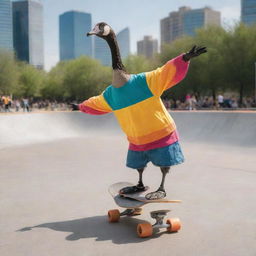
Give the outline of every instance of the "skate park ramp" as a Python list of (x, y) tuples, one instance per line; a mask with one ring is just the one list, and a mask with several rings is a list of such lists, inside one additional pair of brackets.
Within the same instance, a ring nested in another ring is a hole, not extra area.
[[(181, 204), (150, 204), (145, 206), (143, 214), (135, 217), (122, 217), (119, 223), (111, 224), (107, 222), (107, 210), (118, 208), (107, 191), (110, 184), (122, 181), (137, 183), (138, 173), (125, 166), (127, 150), (127, 141), (113, 115), (91, 116), (76, 112), (49, 112), (51, 113), (0, 114), (0, 256), (55, 255), (98, 255), (170, 255), (212, 255), (255, 256), (256, 248), (256, 206), (255, 202), (256, 186), (256, 113), (249, 112), (171, 112), (179, 131), (181, 144), (186, 160), (184, 164), (172, 167), (165, 183), (168, 198), (182, 200)], [(150, 210), (171, 209), (169, 217), (179, 217), (183, 225), (179, 232), (170, 234), (164, 230), (154, 233), (153, 237), (144, 239), (138, 238), (136, 234), (136, 225), (145, 221), (154, 222), (150, 217)], [(161, 181), (161, 173), (159, 168), (149, 163), (143, 174), (145, 184), (150, 186), (152, 190), (157, 189)]]

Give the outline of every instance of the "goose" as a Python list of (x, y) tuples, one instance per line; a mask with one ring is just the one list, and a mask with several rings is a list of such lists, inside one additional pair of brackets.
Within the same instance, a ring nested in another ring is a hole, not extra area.
[(120, 194), (124, 193), (127, 194), (145, 191), (148, 188), (143, 184), (142, 175), (149, 161), (160, 168), (162, 175), (162, 179), (159, 187), (156, 191), (145, 194), (148, 200), (161, 199), (166, 197), (165, 185), (165, 178), (170, 169), (170, 166), (182, 163), (184, 158), (178, 140), (175, 123), (165, 108), (160, 98), (163, 91), (173, 86), (182, 80), (185, 76), (191, 59), (207, 52), (206, 47), (201, 47), (193, 46), (191, 50), (169, 61), (163, 66), (153, 71), (134, 75), (127, 73), (121, 59), (120, 52), (115, 33), (111, 27), (105, 22), (96, 23), (94, 29), (87, 33), (87, 36), (95, 35), (106, 41), (110, 48), (112, 59), (112, 83), (101, 95), (90, 98), (77, 106), (73, 106), (73, 110), (80, 110), (88, 114), (105, 114), (113, 111), (118, 120), (121, 127), (126, 134), (129, 142), (129, 148), (127, 158), (127, 166), (137, 170), (139, 174), (139, 180), (137, 185), (123, 188), (120, 190)]
[(122, 61), (119, 48), (117, 41), (116, 36), (113, 30), (108, 24), (104, 22), (97, 23), (93, 30), (87, 33), (87, 36), (95, 35), (107, 41), (111, 51), (112, 63), (113, 72), (112, 73), (112, 85), (117, 88), (121, 87), (126, 83), (128, 82), (131, 76), (131, 75), (127, 73), (123, 64)]

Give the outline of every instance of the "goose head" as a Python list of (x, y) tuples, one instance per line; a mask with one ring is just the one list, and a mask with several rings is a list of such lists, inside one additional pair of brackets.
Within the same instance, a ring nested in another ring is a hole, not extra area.
[(104, 22), (99, 22), (101, 23), (97, 23), (93, 29), (92, 31), (91, 29), (91, 31), (87, 33), (87, 36), (95, 35), (99, 37), (101, 37), (101, 38), (106, 40), (107, 38), (111, 36), (115, 36), (115, 34), (113, 30), (108, 24)]
[(129, 79), (130, 75), (126, 73), (125, 68), (122, 62), (120, 52), (115, 33), (111, 27), (106, 23), (105, 22), (101, 22), (96, 24), (94, 28), (89, 32), (88, 31), (87, 36), (95, 35), (103, 39), (107, 42), (109, 46), (111, 51), (113, 72), (112, 85), (115, 87), (120, 87), (126, 83)]

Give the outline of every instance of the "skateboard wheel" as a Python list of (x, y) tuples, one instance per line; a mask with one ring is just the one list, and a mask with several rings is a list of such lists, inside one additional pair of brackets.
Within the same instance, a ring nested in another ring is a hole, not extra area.
[(170, 225), (167, 229), (168, 232), (178, 232), (176, 231), (180, 230), (181, 226), (181, 223), (179, 218), (170, 218), (169, 220), (168, 218), (166, 223)]
[(149, 237), (153, 234), (153, 228), (151, 224), (149, 223), (141, 223), (143, 224), (138, 224), (137, 227), (137, 232), (138, 236), (142, 238)]
[(114, 222), (118, 222), (120, 218), (120, 213), (118, 209), (113, 209), (115, 210), (109, 210), (108, 213), (108, 218), (109, 222), (113, 223)]

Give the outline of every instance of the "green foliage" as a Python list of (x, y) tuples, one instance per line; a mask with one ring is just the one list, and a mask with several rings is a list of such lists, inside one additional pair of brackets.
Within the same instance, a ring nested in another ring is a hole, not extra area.
[(40, 90), (45, 79), (45, 76), (44, 71), (39, 70), (32, 66), (24, 63), (19, 63), (19, 72), (18, 85), (15, 89), (14, 92), (14, 96), (17, 97), (29, 97), (27, 98), (34, 97), (40, 97)]
[(74, 99), (80, 101), (100, 93), (105, 89), (105, 87), (111, 84), (111, 69), (107, 67), (102, 66), (99, 62), (88, 57), (81, 57), (74, 60), (69, 61), (66, 65), (66, 67), (63, 79), (63, 85), (65, 89), (66, 97), (70, 99)]
[(42, 97), (46, 99), (52, 100), (56, 100), (61, 101), (65, 99), (65, 89), (63, 85), (64, 76), (67, 69), (67, 62), (59, 62), (47, 75), (44, 86), (42, 87), (41, 92)]
[(254, 90), (254, 77), (255, 71), (254, 67), (256, 60), (256, 25), (248, 27), (243, 24), (238, 24), (232, 29), (231, 29), (225, 38), (223, 45), (222, 53), (223, 57), (223, 62), (222, 64), (225, 71), (227, 87), (228, 87), (234, 91), (238, 91), (240, 96), (240, 105), (242, 102), (242, 97), (245, 95), (252, 95)]
[(9, 95), (12, 93), (18, 82), (18, 69), (17, 64), (14, 59), (12, 52), (4, 51), (5, 50), (0, 50), (0, 95), (4, 94), (5, 95)]
[(100, 94), (111, 82), (111, 68), (102, 66), (99, 62), (88, 57), (83, 56), (77, 59), (68, 61), (64, 61), (59, 63), (48, 73), (45, 85), (41, 91), (43, 97), (48, 99), (61, 100), (72, 100), (81, 101), (90, 97)]

